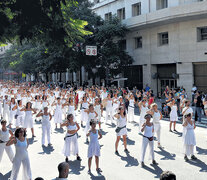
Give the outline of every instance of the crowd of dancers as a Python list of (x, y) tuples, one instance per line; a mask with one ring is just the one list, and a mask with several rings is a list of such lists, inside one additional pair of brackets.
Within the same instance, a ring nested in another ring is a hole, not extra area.
[[(135, 122), (135, 106), (139, 108), (140, 113), (139, 124), (139, 134), (143, 136), (140, 162), (142, 167), (145, 166), (144, 162), (145, 154), (148, 144), (153, 165), (159, 164), (155, 161), (154, 152), (154, 136), (156, 136), (158, 148), (163, 148), (161, 145), (161, 124), (162, 114), (154, 100), (153, 90), (147, 89), (139, 92), (137, 89), (131, 90), (119, 88), (108, 88), (95, 86), (84, 88), (76, 88), (70, 87), (66, 89), (62, 89), (58, 87), (51, 88), (44, 84), (38, 83), (32, 85), (29, 83), (1, 82), (0, 87), (0, 113), (1, 119), (0, 140), (0, 162), (5, 151), (13, 165), (10, 180), (17, 180), (18, 175), (21, 163), (23, 167), (23, 180), (31, 180), (32, 176), (27, 148), (29, 144), (26, 130), (31, 129), (32, 138), (35, 138), (34, 122), (41, 121), (42, 129), (42, 146), (52, 146), (51, 137), (51, 123), (54, 123), (56, 128), (66, 128), (67, 132), (64, 138), (64, 145), (62, 153), (65, 157), (65, 161), (68, 162), (71, 155), (76, 156), (77, 160), (81, 162), (81, 157), (79, 156), (78, 135), (79, 128), (84, 128), (86, 143), (88, 143), (88, 173), (91, 172), (92, 157), (95, 157), (96, 169), (98, 173), (102, 172), (99, 166), (100, 148), (99, 141), (102, 137), (102, 128), (103, 118), (105, 123), (116, 123), (115, 131), (117, 138), (115, 144), (115, 154), (119, 155), (118, 147), (120, 139), (123, 138), (124, 149), (125, 153), (130, 153), (127, 147), (127, 123)], [(197, 159), (194, 153), (194, 148), (196, 144), (194, 131), (195, 127), (195, 122), (193, 119), (193, 111), (190, 105), (190, 101), (186, 99), (182, 108), (183, 120), (183, 132), (184, 158), (187, 162), (190, 155), (193, 160)], [(167, 106), (170, 107), (170, 127), (169, 131), (172, 132), (172, 125), (175, 132), (178, 119), (176, 100), (172, 98), (167, 102)], [(11, 147), (14, 143), (16, 151), (14, 153)]]

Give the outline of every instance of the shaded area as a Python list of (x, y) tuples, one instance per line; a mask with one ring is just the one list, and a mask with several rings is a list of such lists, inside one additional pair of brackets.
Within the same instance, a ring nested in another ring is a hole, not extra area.
[(154, 152), (164, 157), (161, 158), (161, 160), (175, 160), (176, 154), (172, 153), (171, 153), (167, 151), (162, 148), (160, 148), (160, 151), (155, 151), (154, 149)]
[(42, 146), (42, 148), (43, 152), (39, 152), (38, 154), (43, 154), (41, 155), (48, 154), (52, 154), (50, 153), (54, 151), (54, 150), (53, 146)]
[[(156, 165), (151, 165), (151, 167), (145, 165), (143, 168), (144, 169), (148, 171), (153, 174), (155, 174), (155, 177), (153, 178), (159, 178), (161, 173), (164, 171), (158, 166)], [(154, 168), (151, 168), (152, 167)]]
[(121, 160), (126, 162), (125, 168), (126, 167), (138, 166), (139, 164), (137, 159), (133, 157), (128, 153), (127, 152), (125, 157), (120, 155), (121, 154), (117, 155), (121, 158)]
[(1, 173), (0, 174), (0, 180), (8, 180), (9, 179), (11, 175), (11, 171), (10, 171), (4, 175)]
[(81, 175), (79, 174), (81, 174), (81, 170), (82, 172), (85, 168), (86, 167), (81, 165), (81, 161), (76, 160), (74, 161), (70, 161), (68, 162), (70, 166), (70, 169), (69, 174)]
[(198, 159), (194, 161), (192, 160), (190, 160), (186, 163), (193, 165), (194, 166), (198, 166), (196, 167), (202, 168), (198, 171), (203, 172), (207, 172), (207, 164), (202, 161), (199, 159)]

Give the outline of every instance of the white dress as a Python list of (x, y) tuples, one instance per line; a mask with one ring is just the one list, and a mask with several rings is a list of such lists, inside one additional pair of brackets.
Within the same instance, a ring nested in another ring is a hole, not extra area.
[(97, 118), (97, 122), (100, 122), (101, 120), (101, 105), (99, 104), (94, 106), (94, 110), (97, 114), (98, 115)]
[(43, 115), (42, 118), (42, 145), (46, 144), (45, 143), (45, 137), (47, 134), (47, 140), (49, 145), (51, 143), (50, 138), (51, 129), (50, 116), (48, 115)]
[(154, 111), (153, 119), (154, 133), (157, 133), (157, 138), (159, 144), (160, 142), (160, 135), (161, 131), (160, 116), (161, 116), (159, 111), (156, 112)]
[(178, 120), (177, 110), (177, 106), (175, 105), (174, 104), (171, 108), (170, 117), (170, 121), (174, 122)]
[(19, 141), (21, 140), (16, 139), (17, 141), (16, 146), (15, 144), (16, 152), (15, 157), (14, 157), (12, 170), (10, 180), (19, 180), (18, 176), (20, 167), (22, 163), (23, 167), (22, 180), (32, 180), (32, 175), (30, 166), (30, 162), (27, 149), (27, 140), (26, 137), (24, 142)]
[(57, 104), (56, 107), (54, 117), (54, 122), (57, 123), (62, 123), (63, 122), (62, 117), (62, 104)]
[(129, 101), (128, 112), (128, 120), (129, 122), (133, 122), (134, 120), (134, 99), (130, 99)]
[(33, 122), (32, 111), (25, 111), (24, 125), (22, 126), (25, 128), (33, 128)]
[(121, 115), (119, 119), (117, 119), (117, 127), (121, 128), (123, 129), (119, 130), (121, 131), (117, 133), (117, 136), (120, 136), (127, 135), (127, 128), (126, 127), (124, 128), (121, 127), (127, 126), (125, 125), (127, 124), (126, 117), (121, 117)]
[(184, 149), (184, 154), (188, 155), (187, 156), (195, 154), (194, 153), (194, 148), (196, 144), (196, 140), (194, 130), (194, 122), (192, 125), (188, 123), (186, 127), (184, 128), (186, 129), (184, 135), (183, 133)]
[(83, 102), (82, 104), (81, 117), (81, 121), (83, 121), (87, 122), (88, 118), (88, 113), (84, 111), (87, 109), (88, 109), (89, 104), (88, 106), (88, 102)]
[(98, 130), (96, 130), (96, 133), (91, 132), (90, 135), (90, 140), (88, 148), (88, 158), (90, 158), (94, 156), (95, 156), (99, 157), (100, 155), (100, 147), (98, 139)]
[[(79, 153), (78, 142), (77, 134), (74, 135), (67, 133), (66, 132), (66, 136), (68, 136), (72, 135), (71, 137), (67, 137), (65, 140), (63, 151), (64, 156), (70, 157), (68, 156), (72, 155), (77, 155)], [(77, 130), (77, 128), (76, 124), (72, 125), (69, 125), (67, 128), (67, 130)]]
[(9, 119), (10, 124), (13, 124), (15, 115), (16, 115), (17, 110), (11, 110), (17, 105), (15, 104), (11, 104), (10, 117), (10, 121)]

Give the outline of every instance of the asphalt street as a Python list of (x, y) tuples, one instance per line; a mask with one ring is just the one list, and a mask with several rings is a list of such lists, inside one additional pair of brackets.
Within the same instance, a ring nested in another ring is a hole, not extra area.
[[(141, 168), (140, 163), (142, 136), (138, 135), (138, 124), (139, 116), (136, 115), (134, 123), (128, 123), (127, 127), (128, 129), (128, 141), (127, 139), (129, 154), (125, 154), (122, 142), (119, 145), (119, 150), (120, 156), (115, 155), (115, 141), (116, 139), (115, 126), (102, 124), (103, 129), (102, 133), (103, 137), (100, 141), (101, 148), (100, 167), (103, 171), (101, 175), (98, 175), (95, 170), (95, 158), (92, 162), (92, 175), (87, 174), (88, 169), (87, 162), (87, 150), (88, 146), (85, 142), (85, 136), (82, 127), (79, 132), (79, 149), (82, 160), (81, 162), (77, 161), (75, 157), (71, 157), (69, 162), (70, 166), (69, 179), (76, 180), (88, 180), (92, 179), (96, 180), (144, 180), (159, 179), (160, 175), (162, 171), (169, 170), (175, 173), (178, 180), (206, 180), (207, 174), (207, 129), (202, 127), (197, 127), (195, 131), (197, 143), (196, 150), (197, 161), (190, 161), (186, 163), (183, 157), (182, 128), (182, 124), (177, 124), (178, 133), (169, 133), (169, 122), (165, 120), (161, 122), (162, 127), (161, 134), (161, 144), (165, 148), (161, 150), (157, 148), (157, 143), (155, 140), (155, 158), (159, 165), (157, 166), (152, 165), (147, 152), (145, 158), (146, 168)], [(60, 129), (56, 130), (54, 125), (52, 122), (52, 129), (51, 140), (54, 148), (48, 147), (42, 148), (41, 143), (41, 124), (35, 124), (35, 133), (37, 137), (31, 140), (31, 133), (28, 129), (28, 137), (31, 145), (28, 148), (31, 164), (33, 180), (37, 177), (42, 177), (46, 180), (50, 180), (58, 176), (57, 165), (61, 162), (65, 160), (65, 158), (62, 153), (62, 149), (64, 144), (65, 129), (63, 130)], [(12, 165), (5, 153), (0, 164), (0, 180), (6, 180), (10, 177)], [(19, 179), (21, 180), (21, 168), (20, 170)], [(79, 122), (79, 113), (77, 117)]]

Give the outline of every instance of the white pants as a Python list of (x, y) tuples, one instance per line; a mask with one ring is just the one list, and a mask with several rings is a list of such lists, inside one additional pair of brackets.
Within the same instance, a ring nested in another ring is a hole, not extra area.
[(134, 108), (130, 107), (128, 107), (128, 120), (129, 122), (133, 122), (134, 120)]
[(154, 160), (154, 139), (153, 141), (149, 141), (148, 138), (144, 137), (143, 138), (142, 144), (141, 155), (141, 162), (144, 162), (145, 152), (146, 154), (146, 149), (149, 143), (150, 153), (150, 159)]
[(4, 108), (3, 115), (3, 119), (7, 121), (8, 122), (10, 115), (9, 110), (5, 109)]
[(42, 145), (46, 144), (45, 143), (45, 137), (47, 134), (47, 140), (49, 145), (51, 143), (50, 140), (51, 124), (50, 126), (50, 124), (48, 125), (42, 125)]
[(19, 172), (19, 170), (22, 163), (23, 167), (22, 180), (32, 180), (31, 170), (30, 166), (30, 162), (29, 157), (23, 159), (15, 158), (14, 159), (13, 164), (12, 171), (11, 175), (10, 180), (19, 180), (19, 178), (17, 179)]
[(11, 162), (13, 161), (14, 155), (13, 151), (11, 147), (12, 146), (6, 146), (6, 143), (0, 143), (0, 163), (1, 161), (3, 156), (4, 150), (5, 150)]
[[(106, 114), (105, 119), (106, 121), (111, 120), (112, 122), (113, 115), (113, 111), (112, 107), (110, 108), (106, 108)], [(108, 117), (110, 114), (110, 118)]]
[(154, 133), (158, 134), (157, 135), (158, 144), (159, 142), (160, 144), (160, 139), (161, 129), (161, 125), (160, 124), (156, 124), (155, 122), (154, 127)]

